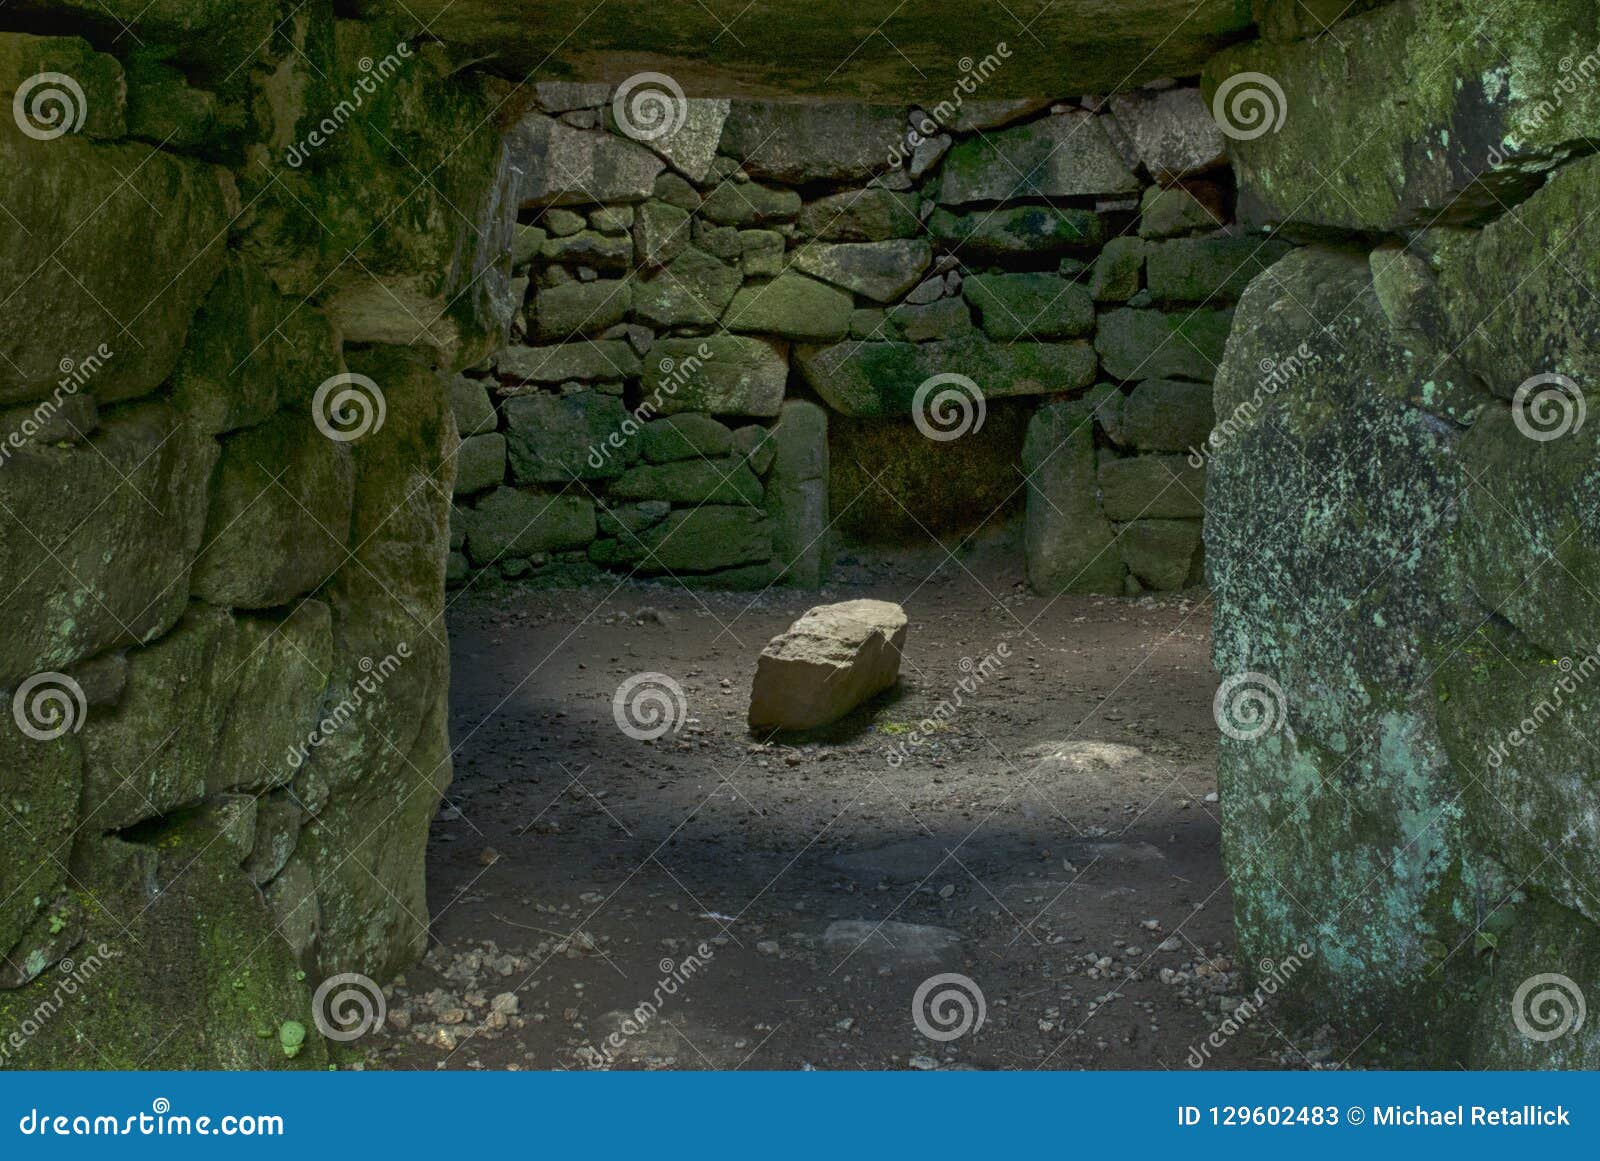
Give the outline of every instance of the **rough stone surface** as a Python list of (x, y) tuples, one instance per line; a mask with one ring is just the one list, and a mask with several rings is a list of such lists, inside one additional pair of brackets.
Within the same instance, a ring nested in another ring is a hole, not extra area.
[(779, 579), (786, 584), (818, 589), (826, 579), (832, 557), (829, 539), (829, 417), (822, 408), (806, 400), (786, 400), (765, 444), (772, 451), (772, 465), (767, 487), (767, 512), (771, 519), (773, 556), (782, 572)]
[(1085, 343), (1027, 343), (1001, 344), (969, 339), (916, 344), (897, 342), (846, 342), (827, 347), (798, 349), (796, 362), (807, 383), (835, 409), (847, 415), (866, 417), (901, 415), (911, 413), (918, 388), (931, 377), (940, 374), (961, 374), (973, 380), (985, 398), (1063, 392), (1091, 384), (1095, 371), (1095, 352)]
[(1124, 568), (1114, 542), (1112, 526), (1095, 501), (1094, 412), (1081, 401), (1053, 403), (1040, 409), (1029, 424), (1021, 462), (1028, 481), (1025, 539), (1027, 578), (1034, 591), (1044, 595), (1072, 592), (1121, 593)]
[(905, 239), (871, 243), (814, 243), (799, 250), (794, 257), (794, 263), (801, 271), (879, 302), (888, 302), (901, 296), (919, 281), (931, 260), (931, 250), (924, 240)]
[(1223, 355), (1232, 319), (1232, 311), (1199, 309), (1163, 315), (1160, 311), (1122, 308), (1100, 316), (1094, 344), (1106, 372), (1120, 379), (1171, 377), (1211, 380)]
[(1193, 467), (1185, 456), (1138, 456), (1133, 458), (1104, 460), (1100, 465), (1098, 475), (1104, 510), (1112, 520), (1129, 521), (1150, 518), (1198, 518), (1204, 515), (1205, 469)]
[(1136, 520), (1117, 528), (1117, 548), (1128, 571), (1146, 587), (1160, 591), (1181, 589), (1191, 574), (1192, 565), (1201, 540), (1201, 523), (1197, 520)]
[(904, 131), (905, 109), (898, 107), (839, 103), (819, 104), (741, 100), (735, 102), (723, 130), (722, 149), (737, 159), (751, 176), (796, 185), (809, 181), (859, 181), (888, 166), (888, 157)]
[(1214, 422), (1211, 385), (1156, 378), (1139, 383), (1115, 411), (1115, 420), (1106, 425), (1108, 432), (1117, 443), (1143, 451), (1181, 452), (1204, 447)]
[(747, 718), (752, 731), (805, 730), (834, 722), (865, 701), (897, 683), (908, 620), (902, 607), (883, 601), (857, 600), (813, 608), (767, 645), (758, 660)]
[(523, 174), (516, 196), (524, 207), (642, 201), (649, 197), (664, 163), (646, 148), (618, 137), (581, 132), (540, 113), (530, 113), (512, 129), (508, 139), (513, 165)]
[(915, 200), (908, 195), (876, 187), (867, 187), (829, 195), (806, 204), (799, 216), (797, 226), (803, 236), (821, 241), (848, 242), (867, 242), (914, 237), (920, 232)]
[(1093, 253), (1105, 234), (1101, 218), (1091, 210), (1070, 207), (1018, 206), (963, 214), (938, 209), (929, 217), (928, 228), (933, 236), (950, 247), (966, 262), (983, 263), (1028, 255), (1055, 256)]
[(777, 416), (789, 372), (786, 345), (770, 340), (718, 334), (702, 339), (669, 339), (656, 342), (644, 371), (641, 385), (663, 414), (691, 411), (759, 417)]
[(768, 283), (746, 283), (733, 297), (722, 321), (729, 331), (764, 333), (792, 339), (822, 341), (845, 338), (854, 301), (850, 295), (800, 273), (791, 270)]
[(1137, 193), (1142, 186), (1113, 146), (1100, 119), (1076, 110), (991, 134), (975, 136), (955, 146), (944, 161), (939, 199), (943, 205), (958, 206), (1028, 197), (1049, 198)]
[(1146, 171), (1163, 185), (1169, 185), (1181, 178), (1221, 165), (1226, 161), (1226, 138), (1199, 93), (1195, 89), (1176, 88), (1154, 92), (1142, 90), (1113, 94), (1109, 103), (1118, 125), (1127, 136)]
[(1081, 286), (1059, 276), (1048, 274), (971, 275), (962, 282), (961, 293), (977, 313), (981, 327), (990, 338), (998, 340), (1036, 339), (1043, 340), (1077, 337), (1089, 333), (1094, 326), (1094, 308), (1089, 293)]
[[(638, 456), (637, 438), (624, 430), (627, 413), (620, 399), (595, 392), (577, 392), (563, 395), (533, 394), (509, 398), (505, 403), (507, 451), (513, 479), (520, 483), (566, 484), (574, 479), (602, 479), (616, 476)], [(609, 447), (609, 453), (595, 456), (595, 449)]]

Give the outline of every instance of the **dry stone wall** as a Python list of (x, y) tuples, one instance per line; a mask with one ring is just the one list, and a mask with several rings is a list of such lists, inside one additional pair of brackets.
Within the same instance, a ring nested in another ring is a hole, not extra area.
[(428, 825), (450, 775), (443, 584), (458, 434), (442, 377), (504, 342), (515, 182), (494, 111), (509, 87), (458, 72), (444, 49), (379, 24), (336, 19), (325, 4), (84, 5), (39, 0), (0, 17), (0, 426), (0, 900), (0, 1067), (317, 1067), (328, 1059), (310, 1007), (313, 988), (340, 971), (384, 979), (419, 954), (427, 931), (422, 866)]
[[(1210, 386), (1239, 292), (1288, 245), (1233, 226), (1225, 140), (1194, 87), (1164, 82), (1106, 99), (974, 101), (931, 107), (688, 99), (648, 126), (605, 85), (538, 84), (539, 106), (511, 130), (513, 164), (528, 174), (513, 248), (522, 304), (510, 345), (451, 384), (463, 442), (453, 521), (451, 582), (510, 577), (569, 584), (606, 570), (728, 587), (821, 583), (829, 560), (830, 527), (887, 470), (901, 487), (889, 503), (936, 526), (947, 480), (895, 478), (895, 465), (935, 463), (921, 449), (983, 457), (975, 471), (996, 476), (999, 501), (1026, 492), (1028, 576), (1040, 592), (1174, 589), (1197, 580), (1205, 471), (1186, 462), (1211, 428)], [(883, 424), (879, 463), (833, 466), (862, 487), (829, 503), (829, 419)], [(1027, 406), (1030, 430), (1008, 446), (977, 438), (990, 407)]]

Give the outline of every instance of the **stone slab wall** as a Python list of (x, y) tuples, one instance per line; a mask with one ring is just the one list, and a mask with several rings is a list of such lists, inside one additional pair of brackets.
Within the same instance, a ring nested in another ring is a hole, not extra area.
[[(452, 383), (463, 444), (453, 523), (451, 581), (524, 577), (563, 585), (607, 570), (729, 587), (817, 583), (827, 570), (828, 530), (846, 510), (882, 514), (878, 527), (929, 527), (1011, 511), (1026, 496), (1029, 577), (1040, 592), (1172, 589), (1197, 581), (1204, 472), (1185, 461), (1211, 428), (1210, 386), (1239, 292), (1288, 245), (1232, 226), (1225, 140), (1193, 87), (1164, 82), (1112, 98), (964, 102), (936, 108), (662, 98), (662, 121), (646, 126), (606, 86), (539, 84), (539, 105), (512, 130), (514, 163), (530, 173), (514, 246), (524, 304), (511, 345)], [(794, 452), (820, 468), (823, 488), (796, 488), (780, 446), (800, 439), (799, 413), (812, 444)], [(930, 472), (942, 455), (995, 482), (983, 495), (949, 495), (962, 475)], [(828, 465), (827, 417), (847, 419), (847, 453), (875, 459)], [(1007, 413), (983, 436), (990, 407)]]
[(460, 74), (438, 44), (409, 43), (383, 24), (336, 20), (329, 6), (266, 3), (92, 6), (42, 0), (0, 17), (0, 298), (0, 657), (0, 1067), (317, 1067), (328, 1060), (311, 1008), (313, 989), (334, 972), (385, 978), (421, 952), (428, 922), (422, 875), (427, 829), (451, 770), (444, 709), (449, 666), (442, 615), (457, 432), (442, 377), (504, 342), (516, 180), (492, 112), (505, 87)]
[(1600, 207), (1600, 168), (1591, 152), (1600, 82), (1600, 8), (1588, 0), (1502, 5), (1491, 11), (1462, 0), (1399, 0), (1342, 20), (1334, 36), (1254, 42), (1222, 54), (1206, 70), (1208, 94), (1247, 74), (1270, 77), (1288, 98), (1277, 127), (1235, 144), (1242, 208), (1322, 241), (1282, 259), (1245, 292), (1217, 383), (1205, 522), (1223, 739), (1220, 775), (1226, 853), (1245, 961), (1279, 960), (1303, 942), (1315, 951), (1295, 987), (1319, 1016), (1397, 1063), (1513, 1067), (1600, 1067), (1600, 1028), (1577, 1015), (1600, 995), (1600, 782), (1592, 716), (1600, 670), (1600, 448), (1592, 415), (1600, 318), (1600, 265), (1587, 221)]

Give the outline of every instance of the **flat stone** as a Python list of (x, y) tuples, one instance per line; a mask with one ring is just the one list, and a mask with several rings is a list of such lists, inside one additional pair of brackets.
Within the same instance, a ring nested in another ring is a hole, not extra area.
[(496, 357), (496, 369), (501, 376), (521, 383), (555, 385), (571, 381), (591, 382), (620, 380), (637, 376), (640, 371), (640, 361), (628, 342), (616, 340), (597, 340), (533, 347), (514, 346), (503, 349)]
[(564, 237), (554, 237), (547, 240), (543, 247), (542, 256), (547, 261), (566, 264), (570, 267), (588, 267), (594, 270), (611, 273), (624, 273), (631, 267), (634, 246), (629, 238), (586, 229)]
[(948, 120), (942, 122), (951, 132), (963, 133), (1000, 128), (1048, 108), (1051, 103), (1049, 98), (1023, 97), (1004, 99), (984, 99), (964, 101)]
[(702, 338), (672, 338), (658, 340), (642, 373), (642, 390), (662, 415), (688, 411), (759, 417), (775, 417), (783, 400), (789, 367), (787, 345), (770, 340), (730, 335), (715, 335)]
[(860, 181), (889, 166), (889, 159), (904, 130), (904, 107), (845, 103), (806, 103), (735, 100), (723, 131), (722, 150), (736, 158), (751, 176), (796, 186), (816, 181)]
[(1166, 518), (1199, 518), (1204, 515), (1205, 469), (1193, 467), (1185, 456), (1146, 455), (1101, 462), (1098, 475), (1103, 510), (1110, 519), (1120, 521)]
[(1195, 310), (1163, 315), (1160, 311), (1123, 308), (1100, 315), (1094, 343), (1106, 372), (1119, 379), (1180, 377), (1208, 381), (1214, 376), (1228, 338), (1232, 317), (1232, 310)]
[(550, 495), (501, 486), (464, 511), (467, 527), (466, 552), (474, 565), (481, 568), (507, 557), (522, 559), (539, 553), (582, 548), (595, 538), (596, 530), (594, 502), (585, 495)]
[(695, 458), (671, 463), (644, 465), (632, 468), (611, 484), (608, 494), (623, 499), (655, 499), (690, 504), (703, 503), (760, 506), (763, 496), (762, 486), (747, 466), (735, 460)]
[(520, 483), (566, 483), (576, 479), (602, 479), (617, 476), (638, 457), (638, 439), (621, 399), (591, 390), (558, 395), (546, 393), (520, 395), (504, 401), (507, 448), (513, 481)]
[(1237, 301), (1250, 281), (1292, 249), (1287, 242), (1256, 237), (1230, 237), (1226, 238), (1186, 238), (1148, 244), (1146, 264), (1147, 285), (1153, 299), (1159, 303), (1200, 303), (1223, 304)]
[(728, 455), (733, 449), (733, 432), (727, 427), (708, 416), (692, 413), (686, 413), (647, 423), (640, 432), (640, 445), (643, 457), (647, 463), (660, 464), (701, 457), (716, 457)]
[(543, 114), (528, 113), (505, 137), (512, 164), (523, 175), (517, 197), (523, 208), (618, 202), (639, 202), (648, 199), (664, 163), (648, 149), (613, 135), (573, 129)]
[(968, 264), (1002, 261), (1019, 256), (1049, 257), (1092, 254), (1099, 246), (1104, 234), (1104, 223), (1093, 210), (1043, 206), (1019, 206), (967, 214), (936, 210), (927, 223), (932, 236), (949, 246)]
[(806, 382), (835, 409), (852, 416), (875, 417), (910, 414), (919, 385), (938, 374), (961, 374), (973, 380), (985, 398), (1064, 392), (1089, 385), (1095, 379), (1095, 352), (1085, 343), (992, 343), (974, 338), (916, 344), (900, 342), (850, 341), (826, 347), (797, 349), (796, 363)]
[(1112, 145), (1102, 121), (1087, 112), (1074, 111), (961, 142), (952, 149), (942, 165), (939, 201), (948, 207), (1031, 197), (1044, 198), (1115, 195), (1140, 192), (1141, 184)]
[(765, 333), (792, 339), (823, 341), (845, 338), (854, 301), (850, 295), (800, 273), (790, 271), (769, 282), (744, 284), (731, 300), (722, 323), (729, 331)]
[(626, 283), (618, 279), (586, 283), (574, 281), (539, 290), (535, 298), (532, 334), (534, 341), (541, 343), (569, 340), (601, 333), (625, 319), (630, 306), (630, 293)]
[(700, 249), (689, 247), (670, 262), (666, 268), (646, 278), (635, 279), (632, 284), (632, 313), (639, 319), (660, 327), (683, 325), (708, 325), (716, 322), (727, 308), (743, 280), (741, 272)]
[(1204, 447), (1214, 422), (1211, 388), (1209, 384), (1157, 379), (1140, 382), (1129, 395), (1122, 398), (1112, 420), (1105, 423), (1108, 433), (1117, 443), (1143, 451), (1182, 452)]
[(767, 644), (759, 659), (752, 687), (748, 721), (752, 730), (804, 730), (831, 723), (897, 682), (908, 621), (903, 609), (892, 603), (867, 599), (815, 607)]
[[(674, 115), (675, 125), (668, 131), (645, 139), (641, 142), (695, 183), (706, 179), (716, 154), (730, 106), (727, 99), (689, 98), (676, 107), (682, 112)], [(638, 89), (634, 94), (641, 95), (648, 90)]]
[(774, 188), (754, 182), (722, 182), (704, 197), (698, 212), (707, 220), (720, 225), (746, 227), (793, 220), (801, 210), (801, 197), (795, 190)]
[(1094, 306), (1089, 293), (1083, 286), (1056, 275), (1023, 273), (1000, 275), (970, 275), (962, 281), (961, 293), (977, 312), (980, 324), (990, 338), (998, 340), (1032, 339), (1041, 340), (1077, 337), (1088, 333), (1094, 328)]
[(898, 298), (918, 282), (931, 260), (931, 249), (924, 240), (903, 239), (872, 243), (813, 243), (799, 249), (794, 256), (794, 263), (800, 270), (879, 302), (888, 302)]
[(1164, 186), (1185, 177), (1226, 163), (1226, 139), (1197, 89), (1175, 88), (1162, 91), (1138, 90), (1114, 93), (1109, 100), (1114, 118), (1131, 143), (1143, 167)]
[(866, 242), (915, 237), (921, 231), (915, 201), (910, 195), (875, 187), (867, 187), (833, 194), (806, 204), (797, 221), (798, 232), (804, 237), (821, 241)]
[(976, 334), (967, 302), (960, 298), (948, 298), (925, 304), (901, 304), (889, 310), (885, 330), (896, 338), (915, 343), (971, 337)]

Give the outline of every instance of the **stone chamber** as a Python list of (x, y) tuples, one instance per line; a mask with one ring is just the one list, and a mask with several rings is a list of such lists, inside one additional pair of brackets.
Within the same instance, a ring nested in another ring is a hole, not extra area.
[(387, 984), (428, 948), (427, 834), (452, 779), (448, 606), (461, 597), (653, 581), (698, 591), (820, 590), (837, 564), (933, 535), (953, 548), (1002, 525), (1015, 574), (1034, 594), (1132, 600), (1181, 590), (1210, 604), (1223, 864), (1242, 963), (1305, 962), (1284, 988), (1296, 1020), (1376, 1031), (1391, 1064), (1600, 1068), (1598, 1024), (1528, 1035), (1526, 982), (1555, 975), (1569, 1004), (1600, 993), (1600, 824), (1589, 681), (1600, 668), (1600, 463), (1585, 396), (1600, 369), (1600, 275), (1588, 220), (1600, 207), (1600, 0), (1160, 0), (1016, 6), (711, 4), (329, 3), (13, 0), (0, 20), (0, 291), (0, 691), (0, 1059), (8, 1068), (328, 1067), (346, 1050), (316, 1030), (318, 985), (350, 972)]

